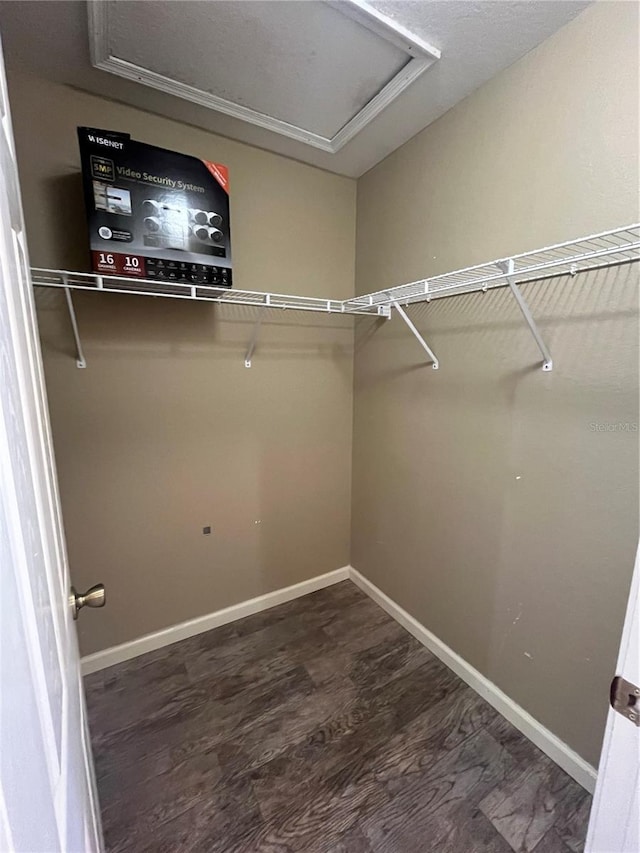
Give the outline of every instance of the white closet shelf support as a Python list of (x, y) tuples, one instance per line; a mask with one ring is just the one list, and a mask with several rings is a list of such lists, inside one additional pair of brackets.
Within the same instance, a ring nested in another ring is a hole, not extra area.
[[(39, 268), (31, 268), (33, 286), (65, 289), (66, 296), (77, 353), (77, 367), (86, 367), (86, 361), (84, 357), (71, 295), (71, 291), (104, 292), (178, 299), (210, 303), (238, 305), (275, 309), (311, 312), (326, 314), (341, 314), (390, 317), (391, 307), (382, 305), (348, 306), (344, 300), (331, 299), (265, 292), (257, 292), (199, 284), (152, 280)], [(245, 366), (250, 368), (262, 317), (256, 323), (245, 358)]]
[(433, 369), (439, 369), (439, 361), (422, 336), (401, 306), (394, 300), (392, 304), (404, 321), (410, 330), (427, 353), (431, 360)]
[(71, 293), (69, 287), (65, 287), (65, 296), (75, 343), (76, 349), (76, 363), (77, 367), (82, 369), (86, 368), (86, 361), (82, 347), (76, 316)]
[(500, 263), (499, 266), (503, 269), (506, 279), (520, 309), (530, 329), (543, 358), (542, 370), (550, 372), (553, 368), (553, 361), (550, 352), (541, 335), (527, 303), (520, 291), (515, 280), (514, 271), (514, 262), (511, 258), (508, 262)]
[[(78, 367), (86, 367), (71, 295), (72, 290), (107, 292), (189, 300), (221, 304), (246, 305), (262, 308), (383, 317), (390, 318), (392, 307), (396, 310), (428, 354), (435, 370), (440, 366), (438, 360), (404, 310), (408, 304), (509, 286), (543, 356), (543, 369), (549, 371), (553, 365), (551, 356), (518, 286), (522, 283), (628, 263), (640, 260), (640, 224), (634, 224), (563, 243), (389, 288), (376, 292), (341, 300), (222, 288), (207, 285), (140, 279), (37, 268), (31, 269), (34, 286), (61, 288), (65, 290), (77, 352)], [(260, 318), (254, 329), (245, 358), (245, 365), (250, 368), (260, 326)]]
[(264, 314), (261, 313), (256, 321), (246, 354), (244, 363), (246, 368), (251, 368), (252, 364), (252, 360), (255, 349), (260, 328)]

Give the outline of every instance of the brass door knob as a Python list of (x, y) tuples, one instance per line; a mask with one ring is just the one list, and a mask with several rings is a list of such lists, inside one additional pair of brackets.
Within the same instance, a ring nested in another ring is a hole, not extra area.
[(79, 611), (82, 607), (86, 606), (94, 608), (104, 606), (106, 602), (106, 597), (105, 588), (102, 583), (98, 583), (90, 588), (86, 593), (80, 595), (72, 585), (69, 602), (71, 607), (74, 620), (77, 620)]

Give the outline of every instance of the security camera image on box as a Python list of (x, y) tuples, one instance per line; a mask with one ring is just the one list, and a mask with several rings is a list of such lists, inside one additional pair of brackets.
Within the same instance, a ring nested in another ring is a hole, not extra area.
[(223, 165), (170, 151), (133, 140), (127, 134), (81, 127), (78, 129), (93, 271), (108, 275), (129, 276), (164, 282), (180, 282), (228, 287), (232, 285), (228, 170)]

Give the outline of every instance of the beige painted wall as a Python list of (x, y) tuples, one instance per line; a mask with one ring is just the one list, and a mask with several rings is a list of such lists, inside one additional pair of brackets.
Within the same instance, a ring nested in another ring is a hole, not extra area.
[[(352, 564), (591, 763), (597, 762), (638, 535), (638, 432), (594, 431), (592, 424), (638, 424), (638, 269), (626, 267), (523, 287), (554, 356), (555, 371), (543, 374), (536, 346), (507, 290), (438, 301), (409, 310), (441, 361), (439, 372), (424, 366), (424, 354), (400, 320), (358, 322), (356, 334)], [(612, 2), (595, 4), (541, 46), (495, 78), (363, 177), (358, 184), (357, 291), (364, 292), (638, 221), (638, 5)]]
[[(82, 652), (89, 653), (346, 565), (349, 559), (353, 321), (330, 316), (271, 313), (264, 320), (252, 369), (244, 368), (244, 355), (258, 309), (207, 306), (170, 300), (92, 294), (75, 298), (88, 369), (76, 369), (69, 322), (56, 292), (38, 292), (46, 375), (72, 576), (79, 590), (103, 580), (109, 600), (105, 610), (83, 614), (79, 626)], [(235, 282), (239, 288), (345, 297), (354, 291), (355, 182), (192, 128), (41, 80), (10, 74), (10, 91), (32, 265), (87, 270), (88, 245), (79, 172), (76, 125), (86, 125), (126, 131), (153, 144), (223, 162), (230, 167)], [(202, 536), (204, 525), (213, 526), (213, 536)]]

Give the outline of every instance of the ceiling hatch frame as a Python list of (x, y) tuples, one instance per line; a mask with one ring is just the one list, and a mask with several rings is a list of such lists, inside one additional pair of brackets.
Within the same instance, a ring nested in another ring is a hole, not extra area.
[(113, 55), (109, 42), (109, 11), (112, 4), (106, 0), (88, 0), (88, 25), (91, 62), (94, 67), (147, 86), (317, 148), (334, 155), (406, 90), (408, 86), (441, 57), (441, 51), (414, 34), (397, 22), (380, 12), (364, 0), (323, 0), (330, 6), (401, 50), (409, 57), (409, 61), (356, 113), (330, 138), (168, 77)]

